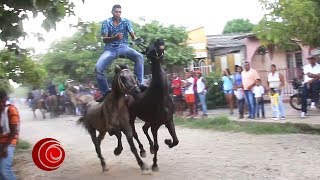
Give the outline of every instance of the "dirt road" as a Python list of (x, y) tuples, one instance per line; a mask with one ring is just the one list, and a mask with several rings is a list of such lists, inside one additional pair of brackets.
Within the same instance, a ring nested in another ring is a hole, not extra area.
[[(123, 139), (124, 150), (120, 156), (114, 156), (113, 151), (116, 146), (116, 138), (107, 135), (101, 146), (109, 171), (102, 173), (99, 159), (97, 157), (89, 135), (81, 126), (76, 125), (77, 117), (66, 116), (55, 119), (49, 119), (43, 120), (39, 118), (34, 121), (30, 110), (20, 110), (22, 120), (20, 137), (30, 142), (35, 143), (42, 138), (49, 137), (54, 138), (60, 141), (66, 152), (66, 157), (64, 162), (60, 168), (51, 172), (46, 172), (39, 169), (33, 164), (30, 152), (26, 152), (16, 156), (14, 169), (17, 171), (20, 179), (32, 180), (33, 179), (64, 179), (103, 180), (107, 179), (136, 180), (153, 179), (178, 180), (182, 179), (186, 180), (213, 179), (282, 179), (320, 179), (320, 136), (295, 134), (285, 135), (250, 135), (242, 133), (222, 132), (218, 132), (207, 130), (190, 129), (182, 127), (177, 127), (177, 132), (180, 143), (177, 147), (170, 149), (164, 144), (164, 139), (169, 137), (169, 134), (165, 128), (161, 128), (159, 132), (160, 149), (158, 158), (159, 172), (154, 172), (148, 175), (142, 174), (133, 156), (125, 139)], [(149, 149), (147, 141), (141, 130), (142, 123), (137, 123), (137, 129), (143, 143), (147, 149)], [(152, 155), (148, 152), (147, 156), (144, 160), (150, 167), (152, 163)]]

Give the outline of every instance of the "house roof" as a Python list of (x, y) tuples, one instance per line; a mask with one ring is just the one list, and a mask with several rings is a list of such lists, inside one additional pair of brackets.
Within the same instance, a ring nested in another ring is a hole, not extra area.
[(246, 41), (245, 38), (254, 36), (254, 34), (250, 33), (238, 33), (236, 34), (230, 34), (212, 35), (207, 35), (207, 48), (211, 50), (219, 49), (224, 48), (233, 47), (244, 46)]

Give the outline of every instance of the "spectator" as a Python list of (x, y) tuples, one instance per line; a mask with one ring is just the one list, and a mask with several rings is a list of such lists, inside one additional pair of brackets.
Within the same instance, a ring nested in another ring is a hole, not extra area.
[(207, 85), (205, 79), (203, 77), (201, 72), (200, 71), (196, 71), (196, 75), (198, 79), (197, 80), (197, 93), (200, 100), (200, 101), (202, 108), (203, 113), (202, 115), (203, 117), (207, 117), (207, 108), (206, 101)]
[(185, 89), (186, 87), (185, 94), (185, 100), (187, 104), (189, 110), (189, 114), (185, 117), (193, 118), (196, 114), (195, 108), (195, 103), (194, 86), (194, 78), (192, 77), (190, 72), (186, 72), (186, 83), (184, 85)]
[(310, 91), (312, 99), (311, 108), (314, 108), (316, 105), (319, 106), (319, 94), (318, 94), (320, 87), (320, 83), (318, 75), (320, 71), (320, 66), (316, 61), (316, 56), (309, 56), (307, 59), (309, 60), (309, 64), (305, 65), (303, 68), (304, 78), (304, 82), (302, 94), (302, 109), (301, 116), (303, 119), (306, 115), (307, 111), (307, 98)]
[(257, 71), (251, 68), (250, 69), (250, 64), (247, 60), (244, 64), (244, 72), (243, 70), (241, 74), (242, 76), (242, 83), (245, 94), (245, 98), (246, 98), (248, 104), (249, 114), (248, 118), (250, 119), (254, 119), (255, 117), (256, 104), (253, 92), (252, 91), (253, 86), (255, 86), (255, 83), (256, 79), (260, 79), (260, 77)]
[(265, 119), (265, 115), (264, 102), (263, 96), (265, 92), (265, 90), (263, 86), (261, 84), (261, 80), (259, 79), (256, 80), (256, 84), (252, 89), (252, 91), (254, 94), (256, 102), (256, 110), (257, 118), (260, 118), (260, 109), (261, 111), (262, 119)]
[(274, 116), (270, 119), (274, 120), (278, 120), (280, 119), (279, 110), (279, 95), (274, 88), (271, 88), (270, 91), (270, 98), (271, 104), (273, 115)]
[(227, 103), (229, 107), (230, 111), (230, 115), (234, 114), (233, 113), (234, 103), (233, 94), (234, 96), (233, 90), (233, 86), (234, 78), (231, 74), (228, 68), (223, 71), (222, 82), (223, 80), (223, 89)]
[(198, 113), (198, 103), (197, 88), (197, 81), (198, 79), (195, 73), (196, 72), (192, 70), (191, 73), (191, 75), (194, 79), (194, 87), (193, 87), (195, 98), (195, 103), (194, 101), (195, 107), (195, 114), (197, 117)]
[(14, 173), (12, 169), (12, 164), (15, 148), (18, 140), (19, 132), (19, 122), (20, 124), (19, 114), (15, 106), (14, 105), (9, 103), (8, 101), (8, 97), (6, 91), (2, 90), (0, 90), (0, 108), (1, 112), (0, 129), (0, 179), (9, 180), (15, 180), (16, 178)]
[(272, 88), (276, 90), (276, 91), (279, 95), (278, 106), (279, 104), (279, 111), (281, 119), (284, 120), (285, 118), (284, 107), (282, 97), (282, 91), (284, 87), (285, 82), (284, 81), (284, 77), (281, 73), (276, 70), (276, 65), (272, 64), (270, 69), (271, 71), (268, 75), (268, 89)]
[(181, 77), (178, 77), (176, 73), (172, 73), (172, 81), (171, 85), (173, 93), (173, 97), (175, 109), (175, 112), (177, 116), (183, 116), (183, 112), (182, 103), (183, 99), (182, 94), (182, 82), (180, 78)]
[(237, 99), (239, 112), (239, 119), (243, 119), (244, 115), (244, 106), (245, 102), (244, 93), (242, 86), (242, 78), (241, 73), (243, 70), (241, 66), (237, 66), (236, 68), (236, 72), (234, 76), (235, 80), (235, 82), (234, 87), (235, 91), (234, 93)]

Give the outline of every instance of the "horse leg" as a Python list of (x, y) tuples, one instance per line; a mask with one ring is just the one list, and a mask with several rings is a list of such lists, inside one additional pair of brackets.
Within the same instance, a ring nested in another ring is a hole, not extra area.
[(43, 118), (44, 120), (45, 118), (45, 114), (43, 110), (41, 109), (39, 109), (42, 114)]
[(130, 148), (136, 159), (142, 171), (146, 170), (148, 169), (146, 164), (144, 163), (140, 157), (137, 152), (137, 150), (133, 141), (133, 137), (132, 130), (129, 124), (128, 123), (128, 127), (123, 130), (125, 131), (123, 131), (125, 134), (128, 142), (130, 146)]
[(154, 143), (154, 156), (153, 160), (152, 171), (157, 171), (155, 172), (159, 171), (159, 169), (157, 163), (157, 153), (159, 148), (157, 136), (158, 128), (160, 127), (151, 127), (152, 135), (153, 133)]
[(135, 129), (134, 121), (130, 121), (132, 122), (130, 124), (133, 132), (133, 136), (137, 142), (139, 146), (140, 150), (140, 157), (145, 158), (146, 156), (146, 151), (145, 151), (143, 146), (138, 137), (137, 133)]
[(34, 120), (36, 117), (35, 108), (34, 110), (33, 108), (33, 112)]
[(148, 128), (149, 130), (150, 126), (148, 123), (145, 123), (142, 128), (144, 132), (144, 133), (146, 136), (149, 142), (150, 148), (150, 153), (153, 154), (154, 154), (154, 146), (153, 142), (150, 137), (148, 133)]
[(179, 141), (176, 134), (175, 130), (174, 121), (173, 123), (173, 119), (171, 116), (171, 120), (169, 120), (168, 124), (167, 122), (165, 126), (166, 126), (173, 140), (172, 142), (171, 139), (165, 139), (165, 142), (164, 140), (165, 144), (166, 144), (170, 147), (168, 148), (171, 148), (175, 146), (179, 143)]
[(123, 149), (121, 138), (122, 136), (121, 131), (117, 131), (115, 134), (118, 140), (118, 146), (115, 148), (114, 153), (116, 156), (119, 156), (121, 153)]
[(94, 142), (95, 149), (99, 159), (100, 159), (101, 163), (102, 169), (103, 172), (109, 170), (106, 168), (106, 164), (103, 157), (101, 153), (101, 150), (100, 145), (105, 133), (101, 133), (100, 131), (98, 138), (96, 136), (96, 130), (92, 128), (88, 129), (88, 131), (91, 137), (93, 144)]

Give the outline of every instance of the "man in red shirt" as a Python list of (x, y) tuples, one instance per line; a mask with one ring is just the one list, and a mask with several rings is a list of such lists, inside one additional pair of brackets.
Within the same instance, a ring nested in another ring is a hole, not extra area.
[(175, 108), (175, 112), (177, 116), (182, 116), (183, 114), (182, 101), (183, 103), (182, 88), (181, 90), (182, 83), (181, 79), (178, 77), (176, 73), (172, 73), (172, 81), (171, 86), (173, 90), (173, 97)]

